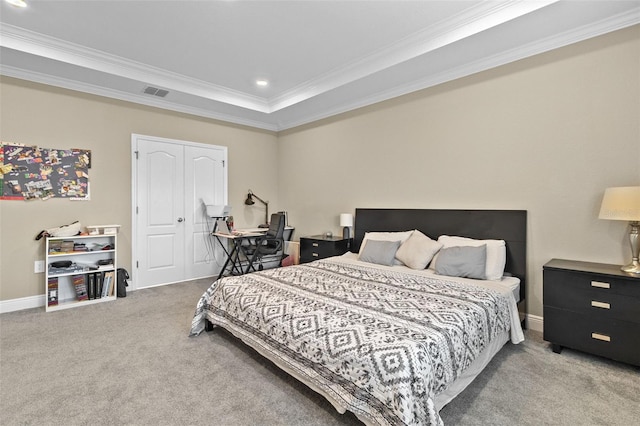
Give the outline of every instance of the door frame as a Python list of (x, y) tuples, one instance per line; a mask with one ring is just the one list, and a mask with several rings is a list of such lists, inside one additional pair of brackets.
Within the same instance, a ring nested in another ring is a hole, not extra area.
[[(131, 267), (129, 285), (128, 291), (134, 291), (138, 289), (138, 269), (137, 264), (138, 237), (137, 212), (136, 214), (138, 191), (137, 183), (138, 179), (137, 154), (137, 141), (142, 138), (163, 143), (168, 143), (183, 146), (188, 146), (204, 148), (206, 149), (211, 148), (221, 149), (223, 152), (225, 167), (224, 166), (225, 176), (223, 186), (223, 196), (226, 205), (228, 201), (228, 147), (220, 145), (208, 144), (182, 140), (132, 133), (131, 138), (131, 221), (132, 228), (131, 243)], [(165, 285), (170, 283), (160, 284)]]

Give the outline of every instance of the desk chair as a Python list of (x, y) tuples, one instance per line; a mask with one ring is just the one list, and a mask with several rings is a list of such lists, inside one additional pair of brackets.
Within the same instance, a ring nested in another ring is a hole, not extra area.
[[(245, 253), (252, 255), (255, 261), (259, 262), (258, 270), (263, 270), (262, 258), (266, 255), (273, 255), (283, 250), (284, 244), (285, 215), (280, 213), (272, 213), (269, 228), (264, 236), (256, 239), (255, 243), (245, 249)], [(249, 268), (255, 270), (253, 264)]]

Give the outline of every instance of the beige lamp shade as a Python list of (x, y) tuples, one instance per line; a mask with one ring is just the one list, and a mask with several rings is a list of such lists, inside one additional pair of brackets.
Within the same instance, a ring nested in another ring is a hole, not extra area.
[(600, 219), (634, 221), (640, 221), (640, 186), (633, 186), (631, 187), (617, 187), (607, 188), (604, 195), (599, 216)]

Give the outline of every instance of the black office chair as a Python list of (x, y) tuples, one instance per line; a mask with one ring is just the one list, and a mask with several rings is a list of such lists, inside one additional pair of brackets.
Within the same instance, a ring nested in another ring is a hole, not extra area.
[(284, 241), (285, 215), (280, 213), (272, 213), (269, 228), (264, 236), (256, 239), (255, 244), (252, 244), (244, 250), (247, 254), (251, 255), (254, 260), (248, 267), (247, 272), (251, 269), (255, 270), (254, 264), (257, 260), (259, 264), (258, 270), (263, 270), (262, 258), (266, 255), (272, 255), (284, 250)]

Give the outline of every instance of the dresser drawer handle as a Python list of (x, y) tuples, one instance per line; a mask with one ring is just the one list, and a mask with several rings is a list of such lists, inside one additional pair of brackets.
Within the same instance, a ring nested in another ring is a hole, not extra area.
[(318, 257), (320, 255), (317, 253), (312, 253), (313, 258), (314, 257)]
[(594, 339), (609, 342), (611, 341), (611, 337), (609, 336), (597, 333), (592, 333), (591, 336)]
[(596, 301), (591, 301), (591, 306), (594, 307), (606, 309), (610, 309), (611, 308), (609, 303)]
[(610, 288), (610, 283), (594, 281), (591, 281), (591, 286), (594, 287), (608, 289)]
[(317, 243), (312, 243), (313, 248), (314, 247), (318, 247), (320, 245)]

